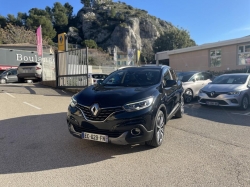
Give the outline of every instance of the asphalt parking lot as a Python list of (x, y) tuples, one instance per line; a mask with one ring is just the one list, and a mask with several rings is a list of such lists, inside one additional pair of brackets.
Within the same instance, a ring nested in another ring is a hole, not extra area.
[(27, 83), (23, 84), (14, 84), (0, 85), (0, 176), (1, 186), (127, 186), (234, 186), (250, 186), (250, 109), (243, 111), (233, 108), (209, 107), (200, 106), (196, 101), (185, 105), (185, 116), (181, 119), (172, 119), (167, 123), (163, 145), (158, 148), (151, 148), (144, 145), (132, 145), (122, 146), (77, 139), (69, 134), (66, 123), (66, 112), (72, 93), (46, 87), (36, 83)]

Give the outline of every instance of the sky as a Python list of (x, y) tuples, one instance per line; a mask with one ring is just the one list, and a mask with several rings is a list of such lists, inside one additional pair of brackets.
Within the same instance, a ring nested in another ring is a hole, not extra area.
[[(250, 35), (250, 0), (170, 0), (120, 0), (120, 1), (137, 8), (145, 10), (151, 15), (172, 23), (173, 25), (186, 30), (190, 32), (190, 37), (195, 41), (197, 45), (238, 38)], [(27, 12), (32, 8), (39, 8), (43, 9), (47, 6), (53, 7), (54, 2), (61, 2), (62, 4), (69, 2), (74, 8), (74, 15), (84, 6), (80, 2), (80, 0), (59, 0), (55, 1), (49, 0), (27, 0), (23, 1), (13, 0), (0, 0), (0, 15), (5, 16), (8, 14), (12, 14), (17, 15), (18, 12)], [(113, 0), (113, 2), (117, 2), (117, 0)]]

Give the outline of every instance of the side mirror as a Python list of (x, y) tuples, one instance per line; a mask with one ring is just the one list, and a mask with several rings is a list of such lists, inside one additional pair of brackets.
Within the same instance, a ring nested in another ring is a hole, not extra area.
[(176, 80), (167, 80), (166, 82), (166, 86), (164, 87), (171, 87), (177, 84)]
[(103, 80), (97, 80), (97, 84), (100, 85), (102, 84)]

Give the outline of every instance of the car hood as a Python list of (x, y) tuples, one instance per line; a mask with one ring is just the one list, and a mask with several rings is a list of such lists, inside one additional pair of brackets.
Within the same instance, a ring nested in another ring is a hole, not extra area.
[(74, 96), (77, 102), (78, 103), (85, 106), (90, 106), (94, 104), (94, 103), (98, 103), (101, 108), (122, 106), (127, 103), (145, 99), (149, 97), (154, 95), (154, 93), (158, 91), (158, 86), (154, 85), (155, 86), (143, 87), (127, 87), (109, 86), (95, 85), (86, 88)]
[(201, 89), (204, 91), (210, 92), (212, 91), (219, 92), (223, 92), (238, 91), (243, 90), (245, 87), (245, 85), (243, 84), (238, 85), (240, 84), (209, 84), (207, 85), (203, 88)]

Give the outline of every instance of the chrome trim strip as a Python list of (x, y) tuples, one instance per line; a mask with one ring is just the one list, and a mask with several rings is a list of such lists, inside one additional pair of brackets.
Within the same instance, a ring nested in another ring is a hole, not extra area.
[[(115, 106), (117, 107), (112, 107), (100, 108), (101, 109), (106, 109), (119, 108), (119, 107), (122, 108), (122, 106)], [(79, 105), (83, 107), (85, 107), (89, 109), (90, 109), (90, 106), (80, 105), (82, 104), (77, 103), (77, 105)]]
[[(80, 110), (83, 116), (86, 121), (98, 123), (99, 122), (104, 122), (112, 115), (117, 112), (123, 111), (125, 110), (121, 110), (111, 113), (105, 120), (101, 121), (95, 121), (87, 119), (87, 118), (84, 113), (80, 108), (76, 106), (76, 108)], [(107, 109), (106, 107), (105, 109)], [(81, 106), (82, 106), (82, 105), (81, 104)], [(103, 107), (103, 109), (104, 109), (104, 108)]]

